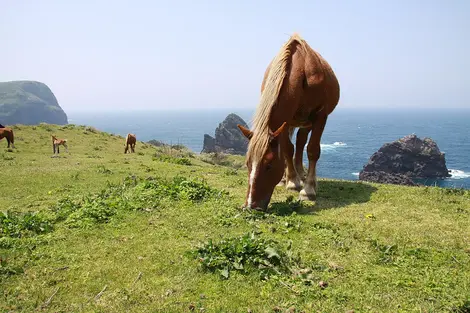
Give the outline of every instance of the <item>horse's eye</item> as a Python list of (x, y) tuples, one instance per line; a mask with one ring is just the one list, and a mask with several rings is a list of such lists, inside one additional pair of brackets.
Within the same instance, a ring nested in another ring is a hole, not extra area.
[(270, 163), (266, 165), (266, 170), (269, 171), (272, 167), (271, 163)]

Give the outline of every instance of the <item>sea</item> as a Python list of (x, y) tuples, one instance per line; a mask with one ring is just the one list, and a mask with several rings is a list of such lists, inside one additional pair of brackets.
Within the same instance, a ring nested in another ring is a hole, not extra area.
[[(317, 173), (319, 177), (349, 180), (357, 180), (359, 173), (370, 157), (375, 152), (385, 143), (393, 141), (410, 134), (415, 134), (420, 138), (431, 137), (445, 154), (447, 166), (452, 176), (446, 179), (424, 181), (428, 185), (436, 185), (442, 187), (470, 189), (470, 109), (435, 109), (389, 108), (380, 110), (345, 108), (338, 107), (329, 117), (321, 141), (321, 156), (317, 166)], [(140, 142), (155, 139), (170, 144), (182, 144), (198, 154), (202, 150), (204, 133), (214, 136), (215, 128), (231, 113), (239, 114), (250, 126), (254, 109), (230, 109), (203, 109), (144, 111), (84, 112), (69, 112), (68, 117), (71, 124), (92, 126), (100, 130), (124, 136), (128, 133), (135, 133)], [(308, 160), (305, 154), (304, 161)]]

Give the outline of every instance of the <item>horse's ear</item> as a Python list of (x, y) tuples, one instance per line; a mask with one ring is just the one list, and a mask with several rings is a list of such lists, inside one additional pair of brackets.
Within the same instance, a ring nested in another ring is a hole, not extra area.
[(274, 139), (278, 137), (286, 128), (287, 124), (287, 122), (284, 122), (275, 132), (271, 134), (272, 138)]
[(253, 132), (239, 124), (237, 124), (237, 126), (242, 132), (244, 136), (250, 140), (252, 138), (253, 134)]

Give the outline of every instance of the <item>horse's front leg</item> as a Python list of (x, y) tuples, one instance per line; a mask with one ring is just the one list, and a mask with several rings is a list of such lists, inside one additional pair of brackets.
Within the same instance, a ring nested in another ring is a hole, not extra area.
[(316, 165), (321, 153), (320, 142), (321, 137), (325, 126), (326, 125), (327, 115), (319, 115), (315, 120), (312, 127), (312, 132), (307, 148), (307, 154), (309, 162), (309, 165), (307, 174), (303, 188), (300, 192), (300, 200), (316, 200), (317, 188)]
[(305, 172), (303, 164), (303, 156), (304, 148), (308, 138), (308, 135), (312, 128), (310, 127), (308, 128), (299, 128), (296, 138), (296, 144), (294, 160), (295, 167), (298, 175), (302, 183), (304, 182), (305, 178)]
[(285, 170), (285, 175), (286, 179), (285, 180), (287, 190), (297, 190), (297, 191), (301, 189), (301, 183), (294, 165), (293, 162), (294, 146), (290, 140), (289, 136), (284, 136), (285, 156), (286, 167)]

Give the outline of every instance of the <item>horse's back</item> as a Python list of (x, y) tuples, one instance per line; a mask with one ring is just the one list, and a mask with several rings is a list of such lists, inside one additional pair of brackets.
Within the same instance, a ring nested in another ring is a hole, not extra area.
[(303, 51), (305, 66), (304, 70), (305, 80), (308, 90), (305, 95), (308, 102), (315, 102), (321, 106), (321, 110), (326, 110), (326, 114), (330, 114), (334, 110), (339, 101), (340, 93), (340, 88), (338, 80), (331, 66), (325, 58), (318, 52), (312, 48), (305, 42)]

